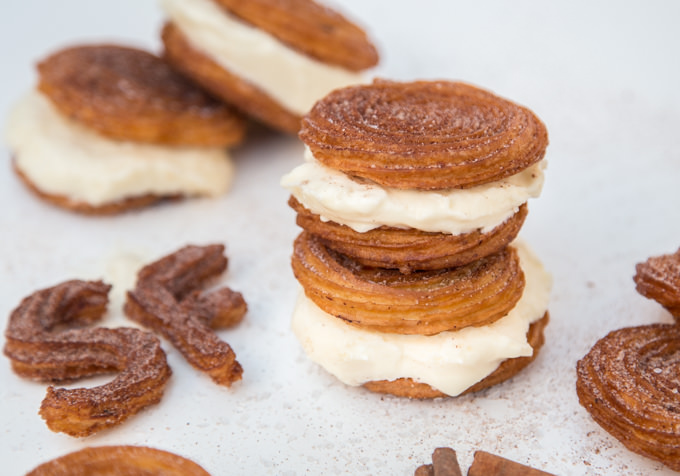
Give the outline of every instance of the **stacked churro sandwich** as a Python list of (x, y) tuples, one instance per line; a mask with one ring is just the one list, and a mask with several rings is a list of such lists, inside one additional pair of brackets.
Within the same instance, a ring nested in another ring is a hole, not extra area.
[(375, 83), (336, 90), (315, 104), (303, 119), (300, 137), (306, 145), (306, 161), (282, 178), (282, 185), (291, 192), (290, 205), (297, 213), (297, 223), (303, 230), (295, 241), (291, 267), (302, 288), (293, 316), (292, 327), (309, 358), (348, 385), (362, 385), (372, 391), (414, 398), (454, 396), (483, 389), (512, 377), (532, 361), (542, 345), (552, 279), (526, 244), (516, 238), (527, 214), (527, 201), (540, 195), (548, 140), (546, 127), (530, 110), (479, 88), (463, 83), (443, 81), (395, 82), (376, 79)]

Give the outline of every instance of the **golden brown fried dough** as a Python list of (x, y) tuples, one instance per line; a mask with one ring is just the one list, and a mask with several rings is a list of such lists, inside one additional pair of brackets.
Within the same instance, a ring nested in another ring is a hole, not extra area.
[(160, 58), (140, 50), (112, 45), (75, 46), (55, 53), (38, 64), (40, 76), (39, 89), (48, 96), (61, 113), (112, 139), (170, 145), (205, 146), (215, 147), (232, 145), (241, 141), (245, 131), (245, 121), (231, 108), (209, 96), (195, 85), (172, 69)]
[(248, 307), (240, 294), (225, 288), (208, 293), (201, 292), (200, 288), (226, 270), (227, 264), (223, 245), (187, 246), (140, 269), (136, 288), (128, 292), (124, 311), (129, 318), (164, 335), (182, 354), (192, 366), (210, 375), (216, 383), (228, 386), (241, 379), (242, 369), (229, 345), (218, 337), (211, 328), (235, 324), (241, 321)]
[(157, 338), (149, 333), (129, 328), (108, 329), (104, 328), (62, 329), (91, 323), (99, 319), (106, 309), (110, 286), (100, 282), (68, 281), (59, 285), (38, 291), (23, 300), (11, 314), (6, 332), (5, 354), (11, 359), (13, 370), (22, 377), (55, 382), (114, 372), (120, 373), (108, 384), (92, 388), (69, 389), (49, 387), (40, 409), (40, 414), (51, 430), (81, 437), (118, 424), (148, 406), (159, 402), (171, 372)]
[(354, 71), (359, 71), (375, 66), (378, 61), (378, 53), (363, 30), (338, 13), (311, 0), (250, 0), (246, 2), (239, 0), (213, 0), (221, 6), (244, 21), (270, 34), (290, 47), (322, 62), (339, 66)]
[(370, 85), (361, 85), (335, 90), (317, 103), (303, 119), (300, 137), (318, 160), (326, 166), (394, 188), (428, 190), (471, 187), (496, 181), (518, 173), (543, 158), (548, 141), (547, 131), (542, 122), (528, 109), (468, 84), (443, 81), (422, 81), (407, 83), (378, 80)]
[(147, 447), (137, 446), (104, 446), (87, 448), (73, 452), (42, 464), (29, 472), (26, 476), (115, 476), (119, 475), (132, 476), (211, 476), (202, 467), (190, 460), (169, 452)]
[(167, 23), (163, 29), (162, 38), (165, 48), (164, 57), (173, 67), (187, 75), (211, 93), (233, 105), (263, 123), (282, 131), (293, 134), (297, 133), (300, 128), (301, 117), (288, 111), (266, 93), (256, 86), (223, 68), (204, 53), (194, 48), (183, 33), (172, 23)]
[(680, 326), (674, 325), (655, 324), (621, 329), (612, 332), (598, 341), (588, 353), (578, 362), (576, 388), (579, 400), (596, 422), (631, 451), (661, 462), (675, 471), (680, 471), (680, 400), (678, 392), (680, 388)]
[(288, 203), (297, 213), (296, 223), (303, 229), (317, 236), (327, 247), (354, 259), (362, 265), (385, 268), (396, 268), (405, 274), (415, 270), (432, 270), (465, 265), (499, 251), (510, 243), (517, 235), (528, 213), (526, 203), (514, 215), (503, 223), (487, 233), (476, 231), (459, 235), (426, 232), (411, 228), (406, 229), (384, 226), (363, 233), (357, 232), (347, 226), (328, 221), (321, 220), (319, 216), (311, 212), (291, 196)]
[(644, 296), (657, 301), (669, 311), (677, 321), (680, 321), (680, 249), (673, 254), (664, 255), (650, 258), (645, 262), (636, 265), (636, 274), (634, 277), (637, 291)]
[[(532, 356), (512, 358), (503, 361), (495, 371), (480, 381), (465, 390), (461, 395), (477, 392), (502, 382), (511, 378), (530, 364), (536, 357), (544, 342), (544, 330), (549, 320), (549, 315), (547, 311), (541, 319), (531, 324), (527, 333), (527, 340), (533, 349)], [(365, 383), (364, 387), (373, 392), (418, 399), (428, 399), (444, 397), (450, 396), (435, 389), (427, 384), (417, 382), (409, 378), (404, 378), (391, 381), (374, 381)]]
[(147, 194), (139, 196), (131, 197), (110, 203), (106, 203), (101, 205), (92, 205), (86, 202), (73, 199), (67, 196), (51, 194), (45, 192), (40, 189), (17, 167), (13, 160), (13, 168), (15, 173), (28, 189), (34, 194), (45, 201), (51, 204), (71, 211), (88, 215), (112, 215), (150, 206), (161, 201), (172, 200), (177, 200), (183, 197), (177, 195), (163, 196), (152, 194)]
[(449, 330), (457, 330), (469, 326), (480, 326), (490, 324), (507, 314), (521, 297), (525, 282), (516, 251), (509, 247), (493, 255), (478, 260), (463, 267), (403, 274), (397, 270), (365, 267), (355, 261), (324, 246), (316, 236), (303, 231), (295, 241), (292, 262), (293, 271), (308, 297), (322, 310), (361, 328), (382, 332), (430, 335)]

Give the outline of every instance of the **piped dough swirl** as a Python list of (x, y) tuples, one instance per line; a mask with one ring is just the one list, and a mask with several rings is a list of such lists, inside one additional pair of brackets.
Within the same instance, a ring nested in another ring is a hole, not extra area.
[(598, 424), (632, 451), (661, 462), (676, 471), (680, 471), (680, 400), (678, 396), (680, 389), (680, 325), (654, 324), (644, 326), (625, 328), (614, 331), (598, 341), (583, 359), (578, 362), (576, 388), (579, 400)]
[(378, 80), (371, 85), (354, 86), (334, 91), (318, 102), (303, 120), (300, 137), (311, 150), (315, 158), (325, 165), (351, 175), (366, 178), (384, 186), (428, 190), (471, 187), (496, 181), (518, 173), (543, 158), (548, 142), (547, 130), (541, 121), (528, 109), (486, 91), (464, 83), (444, 81), (421, 81), (406, 83)]
[(525, 283), (516, 250), (510, 247), (461, 267), (401, 274), (398, 270), (366, 267), (347, 257), (325, 247), (317, 236), (303, 231), (295, 241), (292, 262), (293, 271), (308, 297), (325, 312), (363, 329), (387, 333), (432, 335), (441, 332), (461, 329), (470, 326), (488, 325), (506, 315), (515, 305), (522, 295)]

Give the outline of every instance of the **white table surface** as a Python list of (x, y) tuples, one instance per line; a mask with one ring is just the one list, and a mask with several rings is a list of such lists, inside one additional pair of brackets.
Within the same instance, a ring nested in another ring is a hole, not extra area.
[[(381, 76), (398, 79), (447, 78), (478, 84), (532, 108), (546, 123), (550, 133), (549, 164), (543, 195), (530, 203), (530, 213), (521, 234), (532, 245), (554, 277), (547, 341), (536, 362), (514, 379), (477, 395), (433, 401), (413, 401), (383, 396), (343, 385), (308, 360), (290, 331), (290, 317), (297, 287), (288, 263), (297, 229), (284, 191), (278, 185), (280, 176), (302, 161), (302, 145), (295, 139), (259, 131), (233, 153), (238, 171), (230, 194), (217, 199), (189, 200), (114, 217), (83, 217), (54, 208), (36, 199), (14, 178), (6, 148), (0, 149), (0, 274), (0, 317), (3, 321), (26, 294), (71, 278), (103, 278), (124, 284), (126, 266), (143, 264), (187, 244), (226, 243), (231, 265), (222, 282), (244, 293), (251, 309), (240, 327), (219, 333), (234, 349), (245, 370), (243, 381), (227, 390), (188, 366), (173, 348), (164, 343), (174, 375), (161, 402), (118, 427), (81, 440), (49, 431), (37, 412), (47, 386), (17, 378), (5, 357), (0, 357), (0, 473), (16, 476), (47, 460), (90, 445), (141, 444), (168, 450), (193, 458), (213, 474), (411, 474), (439, 445), (456, 448), (463, 467), (470, 465), (473, 450), (482, 449), (559, 474), (671, 474), (659, 464), (630, 452), (596, 425), (578, 403), (574, 388), (576, 361), (606, 332), (624, 326), (670, 321), (668, 313), (636, 293), (632, 279), (635, 264), (651, 255), (673, 252), (680, 244), (680, 28), (680, 3), (672, 1), (473, 2), (336, 0), (335, 5), (367, 27), (382, 51)], [(162, 13), (152, 1), (21, 0), (0, 6), (0, 112), (3, 122), (12, 103), (35, 83), (34, 62), (56, 49), (70, 44), (115, 41), (158, 50)], [(119, 287), (105, 325), (123, 325)]]

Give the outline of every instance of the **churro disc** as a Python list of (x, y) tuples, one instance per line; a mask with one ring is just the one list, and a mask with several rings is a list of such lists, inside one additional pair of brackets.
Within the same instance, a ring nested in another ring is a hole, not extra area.
[(579, 401), (597, 423), (631, 451), (661, 462), (676, 471), (680, 471), (680, 402), (678, 394), (680, 387), (680, 325), (653, 324), (642, 326), (625, 328), (613, 331), (598, 341), (578, 363), (576, 387)]
[(465, 265), (501, 250), (516, 237), (528, 213), (526, 203), (510, 218), (490, 231), (485, 233), (479, 230), (459, 235), (426, 232), (412, 228), (399, 228), (384, 226), (361, 233), (347, 226), (324, 220), (306, 208), (291, 195), (288, 203), (297, 213), (296, 223), (303, 229), (315, 235), (329, 248), (351, 257), (364, 266), (399, 269), (403, 274), (416, 270), (430, 270), (455, 267)]
[(446, 331), (490, 324), (504, 316), (513, 308), (523, 293), (525, 281), (516, 250), (510, 247), (462, 267), (427, 271), (420, 271), (404, 274), (395, 269), (365, 267), (348, 257), (328, 249), (316, 236), (303, 231), (295, 241), (292, 262), (293, 273), (305, 291), (306, 296), (325, 312), (363, 329), (389, 333), (431, 335)]
[[(549, 320), (549, 315), (547, 311), (541, 319), (531, 324), (527, 333), (527, 339), (533, 350), (533, 355), (525, 357), (518, 357), (504, 360), (494, 372), (461, 393), (462, 395), (479, 391), (500, 383), (513, 377), (533, 361), (544, 343), (544, 330)], [(384, 380), (368, 382), (362, 385), (369, 390), (378, 393), (391, 394), (396, 396), (420, 399), (429, 399), (450, 396), (424, 383), (420, 383), (410, 378), (403, 378), (391, 381)]]
[(398, 82), (377, 80), (369, 85), (361, 85), (335, 90), (317, 103), (303, 119), (300, 137), (311, 150), (315, 158), (328, 167), (393, 188), (432, 190), (454, 188), (466, 188), (492, 182), (518, 173), (543, 158), (548, 141), (546, 127), (530, 110), (479, 88), (460, 82), (436, 81)]
[(40, 78), (39, 89), (48, 96), (61, 113), (112, 139), (171, 145), (212, 146), (228, 146), (240, 142), (245, 132), (245, 122), (241, 116), (228, 106), (210, 96), (193, 83), (172, 69), (165, 61), (145, 51), (114, 45), (74, 46), (57, 52), (38, 63)]

